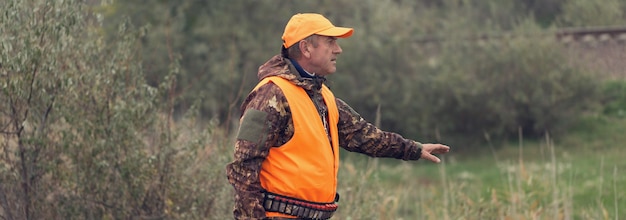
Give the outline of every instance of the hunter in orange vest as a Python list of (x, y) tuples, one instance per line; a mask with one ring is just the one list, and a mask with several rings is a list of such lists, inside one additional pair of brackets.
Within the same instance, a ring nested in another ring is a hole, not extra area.
[(242, 115), (235, 145), (234, 160), (227, 165), (227, 176), (235, 191), (234, 219), (290, 219), (294, 218), (307, 219), (330, 219), (338, 207), (336, 203), (339, 197), (336, 191), (339, 160), (339, 146), (349, 151), (362, 153), (374, 157), (387, 157), (405, 160), (417, 160), (421, 158), (435, 162), (441, 161), (435, 155), (449, 152), (449, 147), (441, 144), (423, 144), (403, 137), (396, 133), (383, 131), (366, 121), (361, 116), (342, 100), (335, 97), (325, 84), (326, 76), (335, 72), (337, 56), (343, 51), (337, 42), (337, 38), (349, 38), (353, 32), (353, 28), (337, 27), (320, 14), (296, 14), (288, 22), (282, 37), (283, 43), (281, 54), (274, 56), (259, 68), (258, 76), (261, 81), (248, 95), (241, 107)]

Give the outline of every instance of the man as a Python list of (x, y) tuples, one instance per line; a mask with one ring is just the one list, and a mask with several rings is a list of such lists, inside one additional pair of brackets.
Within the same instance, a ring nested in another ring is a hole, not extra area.
[(334, 97), (332, 93), (324, 84), (326, 76), (335, 72), (337, 56), (343, 51), (337, 43), (337, 38), (349, 38), (353, 32), (352, 28), (337, 27), (320, 14), (295, 14), (287, 24), (284, 31), (282, 53), (273, 57), (259, 68), (258, 76), (261, 81), (248, 96), (242, 105), (242, 116), (235, 146), (234, 161), (226, 166), (229, 181), (235, 189), (234, 215), (236, 219), (288, 219), (292, 218), (309, 219), (329, 219), (337, 208), (338, 193), (336, 193), (340, 146), (349, 151), (362, 153), (374, 157), (388, 157), (406, 160), (416, 160), (423, 158), (437, 163), (441, 161), (434, 155), (448, 152), (450, 147), (439, 144), (423, 144), (404, 138), (399, 134), (382, 131), (366, 121), (343, 101)]

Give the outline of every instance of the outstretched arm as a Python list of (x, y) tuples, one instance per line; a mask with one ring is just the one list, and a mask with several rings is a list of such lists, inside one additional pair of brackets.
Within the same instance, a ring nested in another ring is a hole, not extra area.
[(362, 153), (374, 157), (388, 157), (406, 160), (416, 160), (423, 158), (436, 163), (440, 161), (434, 154), (440, 154), (449, 152), (449, 147), (441, 144), (422, 144), (416, 141), (404, 138), (399, 134), (391, 132), (383, 131), (372, 124), (366, 121), (355, 111), (341, 99), (335, 99), (339, 110), (339, 121), (338, 125), (340, 146), (349, 151)]

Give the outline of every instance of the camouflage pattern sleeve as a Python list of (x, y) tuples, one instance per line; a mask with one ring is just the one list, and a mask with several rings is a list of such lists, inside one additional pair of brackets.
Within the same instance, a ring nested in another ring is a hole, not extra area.
[(233, 161), (226, 166), (226, 171), (229, 182), (234, 187), (235, 195), (235, 203), (233, 212), (235, 219), (261, 219), (265, 218), (265, 211), (262, 205), (263, 200), (262, 189), (259, 178), (261, 165), (267, 156), (271, 146), (280, 146), (294, 134), (285, 134), (284, 130), (290, 123), (291, 118), (289, 112), (286, 99), (280, 89), (271, 82), (260, 87), (248, 96), (241, 107), (242, 115), (235, 145), (235, 149)]
[(366, 121), (354, 110), (342, 100), (337, 98), (336, 101), (339, 112), (339, 120), (338, 124), (339, 136), (339, 142), (340, 146), (349, 151), (362, 153), (374, 157), (387, 157), (405, 160), (418, 160), (421, 155), (421, 143), (405, 138), (396, 133), (383, 131)]

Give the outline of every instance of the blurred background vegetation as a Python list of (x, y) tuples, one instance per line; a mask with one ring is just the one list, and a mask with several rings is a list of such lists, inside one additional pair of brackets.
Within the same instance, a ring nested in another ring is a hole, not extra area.
[[(581, 116), (596, 110), (603, 74), (571, 60), (565, 46), (558, 43), (551, 33), (559, 28), (624, 25), (624, 1), (616, 0), (597, 2), (578, 0), (518, 1), (353, 1), (349, 0), (300, 2), (294, 1), (156, 1), (150, 2), (129, 0), (106, 6), (107, 27), (112, 29), (129, 16), (134, 26), (148, 28), (147, 34), (141, 38), (143, 67), (149, 84), (156, 85), (169, 71), (169, 66), (173, 59), (180, 60), (180, 74), (174, 91), (181, 101), (176, 104), (176, 112), (183, 112), (199, 99), (202, 116), (208, 120), (214, 120), (230, 131), (236, 129), (241, 101), (258, 80), (256, 74), (258, 66), (279, 51), (283, 28), (290, 16), (297, 12), (317, 12), (326, 15), (336, 24), (355, 28), (355, 37), (340, 41), (344, 51), (339, 60), (337, 73), (329, 78), (331, 87), (368, 120), (375, 121), (380, 106), (380, 127), (420, 140), (435, 141), (439, 137), (452, 144), (462, 143), (465, 148), (479, 147), (467, 142), (483, 140), (485, 133), (492, 138), (516, 137), (520, 129), (529, 137), (540, 137), (546, 132), (560, 132)], [(471, 40), (483, 35), (500, 37), (499, 41), (480, 44)], [(436, 44), (420, 41), (425, 39), (439, 40)]]
[[(621, 146), (626, 113), (626, 48), (623, 41), (583, 41), (565, 44), (554, 37), (557, 31), (570, 28), (626, 27), (626, 0), (589, 1), (585, 0), (383, 0), (257, 1), (235, 0), (152, 0), (8, 0), (0, 2), (0, 147), (0, 219), (220, 219), (231, 218), (232, 196), (224, 175), (224, 166), (232, 157), (232, 135), (237, 128), (241, 101), (257, 82), (257, 67), (279, 52), (284, 25), (295, 12), (314, 12), (326, 15), (336, 25), (356, 28), (352, 38), (339, 40), (344, 52), (338, 59), (338, 72), (328, 77), (330, 88), (363, 116), (383, 128), (422, 142), (444, 142), (465, 156), (446, 158), (450, 167), (415, 169), (405, 163), (388, 162), (382, 165), (376, 160), (345, 155), (340, 191), (347, 195), (342, 203), (352, 207), (339, 212), (337, 219), (498, 219), (513, 217), (617, 219), (624, 210), (623, 193), (611, 189), (626, 180), (616, 175), (626, 164), (614, 156)], [(610, 153), (599, 159), (584, 157), (592, 152), (588, 147), (598, 147)], [(462, 157), (478, 158), (483, 164), (455, 162)], [(584, 168), (571, 168), (569, 161), (580, 160)], [(578, 178), (596, 181), (580, 187)], [(604, 139), (616, 147), (606, 150)], [(492, 151), (492, 158), (477, 155)], [(428, 204), (441, 204), (441, 208), (428, 208)], [(482, 171), (468, 174), (464, 168)], [(535, 150), (521, 151), (528, 144)], [(554, 146), (553, 139), (564, 140)], [(580, 152), (569, 156), (569, 150)]]

